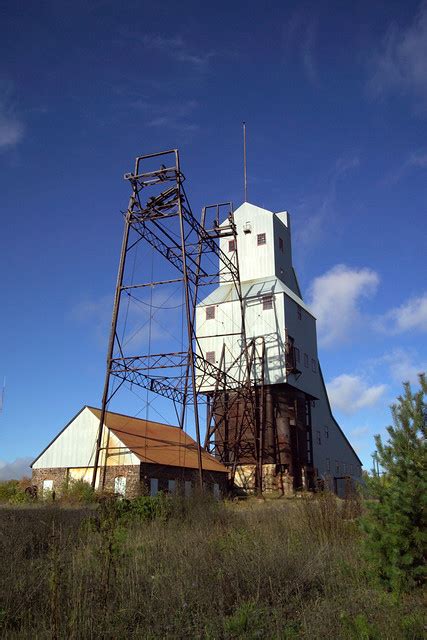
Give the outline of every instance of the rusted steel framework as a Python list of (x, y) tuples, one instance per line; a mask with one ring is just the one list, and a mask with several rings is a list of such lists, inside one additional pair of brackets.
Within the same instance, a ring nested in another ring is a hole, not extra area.
[[(244, 304), (241, 292), (237, 248), (230, 257), (221, 250), (219, 240), (223, 237), (237, 238), (231, 202), (204, 207), (200, 222), (194, 217), (184, 189), (184, 176), (181, 172), (178, 149), (168, 151), (136, 157), (134, 172), (124, 175), (132, 189), (126, 214), (114, 301), (99, 429), (97, 438), (92, 485), (96, 486), (106, 413), (109, 402), (123, 386), (138, 386), (172, 401), (179, 419), (179, 428), (184, 428), (187, 409), (191, 404), (198, 446), (199, 480), (203, 483), (202, 455), (200, 450), (201, 436), (200, 404), (208, 399), (208, 419), (206, 443), (208, 450), (219, 425), (212, 409), (218, 406), (223, 393), (232, 393), (242, 413), (240, 442), (248, 442), (247, 431), (251, 430), (255, 442), (259, 410), (253, 384), (253, 373), (255, 362), (255, 344), (247, 344), (244, 317)], [(131, 296), (133, 290), (181, 282), (183, 290), (187, 347), (182, 351), (170, 353), (142, 354), (129, 353), (119, 327), (124, 296)], [(237, 332), (241, 337), (242, 351), (238, 359), (238, 366), (225, 366), (224, 359), (217, 365), (205, 359), (195, 332), (196, 309), (200, 288), (219, 284), (232, 283), (236, 289), (241, 311), (241, 326)], [(161, 280), (151, 279), (145, 282), (126, 282), (126, 263), (140, 242), (147, 244), (177, 271), (177, 277)], [(233, 468), (239, 456), (237, 451), (229, 462), (218, 444), (215, 453)], [(220, 224), (220, 217), (226, 210), (227, 222)], [(207, 394), (204, 390), (207, 386), (216, 390)], [(112, 378), (116, 379), (117, 386), (112, 390)]]

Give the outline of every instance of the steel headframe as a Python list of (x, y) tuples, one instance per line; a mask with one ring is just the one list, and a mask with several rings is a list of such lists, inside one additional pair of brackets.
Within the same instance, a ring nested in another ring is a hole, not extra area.
[[(134, 172), (124, 175), (132, 190), (125, 218), (107, 354), (107, 363), (91, 486), (96, 487), (101, 451), (104, 450), (104, 484), (109, 444), (103, 448), (103, 434), (108, 404), (123, 385), (136, 385), (180, 404), (179, 426), (183, 429), (188, 406), (192, 404), (198, 448), (199, 483), (203, 487), (203, 474), (199, 409), (199, 404), (206, 399), (205, 387), (208, 380), (215, 392), (208, 394), (212, 410), (218, 404), (218, 400), (224, 389), (233, 392), (243, 405), (246, 417), (245, 430), (254, 428), (256, 408), (251, 383), (251, 374), (254, 364), (253, 346), (247, 344), (237, 251), (237, 247), (231, 258), (220, 249), (220, 237), (237, 237), (231, 202), (203, 208), (200, 223), (194, 217), (183, 186), (185, 178), (181, 171), (178, 149), (136, 157)], [(130, 294), (133, 289), (173, 283), (182, 283), (185, 302), (185, 319), (187, 339), (187, 348), (181, 352), (138, 355), (126, 353), (127, 346), (120, 337), (118, 327), (123, 294)], [(235, 287), (240, 304), (242, 352), (239, 358), (239, 375), (235, 375), (235, 366), (225, 366), (225, 360), (218, 366), (206, 360), (197, 338), (195, 327), (196, 310), (199, 287), (216, 285), (230, 283)], [(129, 255), (141, 241), (145, 241), (165, 260), (178, 271), (176, 279), (143, 282), (125, 282), (126, 264)], [(210, 411), (207, 428), (206, 445), (208, 449), (219, 420), (212, 424), (214, 412)], [(227, 223), (220, 224), (219, 217), (225, 207), (228, 211)], [(178, 224), (178, 233), (172, 233), (170, 229), (171, 220)], [(111, 377), (118, 379), (119, 385), (111, 391)], [(215, 452), (225, 462), (226, 457), (218, 446)], [(159, 162), (158, 168), (148, 170), (146, 165)]]

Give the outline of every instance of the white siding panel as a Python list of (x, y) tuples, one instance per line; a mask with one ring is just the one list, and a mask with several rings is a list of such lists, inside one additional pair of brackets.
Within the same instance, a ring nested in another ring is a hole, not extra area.
[[(99, 419), (86, 406), (67, 427), (52, 443), (33, 465), (33, 468), (54, 468), (58, 467), (75, 468), (85, 468), (93, 465), (99, 424)], [(121, 451), (119, 456), (113, 454), (109, 459), (109, 464), (139, 464), (138, 458), (133, 454), (124, 455), (125, 452)], [(113, 445), (124, 446), (118, 439), (112, 436)], [(104, 446), (107, 438), (107, 429), (104, 428)], [(104, 464), (104, 458), (101, 454), (100, 465)]]

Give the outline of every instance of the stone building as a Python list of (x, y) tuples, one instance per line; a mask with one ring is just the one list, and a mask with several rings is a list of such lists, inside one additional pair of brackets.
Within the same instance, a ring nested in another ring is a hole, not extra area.
[[(179, 490), (189, 495), (199, 482), (197, 444), (188, 434), (176, 427), (116, 413), (107, 412), (104, 424), (102, 446), (96, 481), (96, 488), (128, 497), (134, 497), (143, 493), (155, 495), (160, 491), (172, 493)], [(83, 480), (92, 483), (96, 443), (101, 410), (85, 405), (59, 433), (31, 464), (33, 483), (42, 494), (48, 491), (59, 492), (65, 483), (75, 480)], [(228, 473), (227, 468), (207, 452), (202, 451), (203, 483), (217, 496), (227, 491)]]

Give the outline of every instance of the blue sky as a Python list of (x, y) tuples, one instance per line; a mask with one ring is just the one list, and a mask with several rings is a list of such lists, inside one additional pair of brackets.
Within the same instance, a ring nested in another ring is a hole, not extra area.
[(389, 407), (405, 379), (416, 380), (416, 372), (426, 369), (427, 291), (426, 279), (427, 129), (427, 4), (422, 2), (276, 2), (157, 3), (92, 1), (13, 3), (3, 8), (0, 26), (0, 155), (1, 211), (0, 258), (2, 285), (0, 324), (0, 378), (6, 376), (6, 394), (0, 420), (0, 477), (19, 472), (23, 459), (33, 458), (83, 404), (100, 405), (107, 336), (122, 228), (121, 211), (127, 206), (128, 186), (122, 178), (138, 154), (179, 146), (190, 199), (195, 213), (206, 203), (232, 199), (237, 206), (242, 200), (241, 122), (246, 119), (248, 130), (249, 201), (272, 210), (288, 210), (292, 213), (294, 259), (304, 296), (317, 313), (321, 362), (337, 418), (368, 468), (375, 435), (390, 423)]

